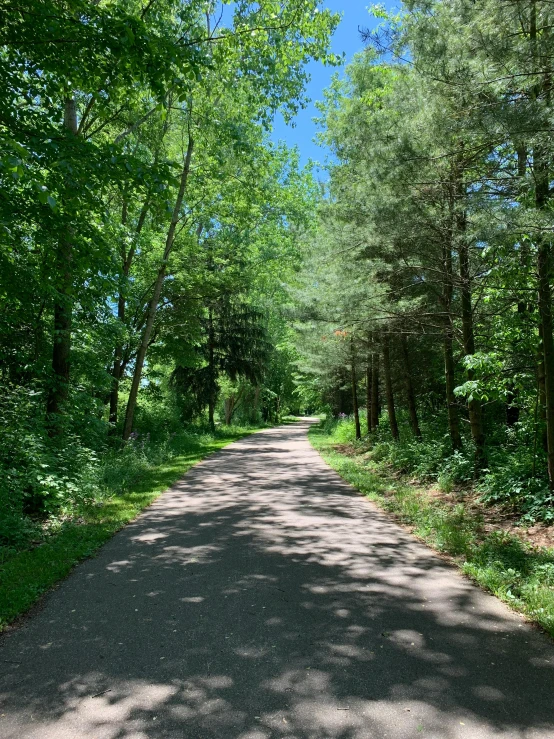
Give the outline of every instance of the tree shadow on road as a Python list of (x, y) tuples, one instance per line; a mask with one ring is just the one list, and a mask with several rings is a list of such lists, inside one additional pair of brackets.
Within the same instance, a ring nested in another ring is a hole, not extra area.
[(486, 596), (351, 489), (306, 448), (302, 425), (261, 432), (228, 448), (191, 470), (184, 480), (105, 546), (98, 557), (83, 564), (48, 600), (43, 612), (3, 640), (0, 657), (7, 668), (1, 682), (0, 737), (86, 737), (120, 739), (175, 737), (236, 739), (365, 739), (369, 737), (546, 737), (554, 735), (554, 648), (543, 635), (526, 627), (493, 597)]

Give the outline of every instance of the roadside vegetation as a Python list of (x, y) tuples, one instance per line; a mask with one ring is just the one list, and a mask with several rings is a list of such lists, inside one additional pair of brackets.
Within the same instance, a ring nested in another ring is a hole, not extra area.
[(75, 564), (92, 555), (111, 536), (134, 518), (197, 462), (230, 443), (252, 432), (254, 428), (227, 426), (213, 432), (206, 426), (196, 425), (154, 439), (148, 434), (138, 434), (123, 450), (107, 452), (96, 466), (90, 466), (78, 482), (78, 494), (69, 497), (46, 517), (27, 518), (23, 524), (19, 518), (3, 519), (3, 525), (14, 528), (4, 530), (4, 544), (0, 549), (0, 631), (32, 606), (40, 596), (68, 574)]
[(310, 429), (310, 441), (332, 468), (364, 495), (409, 527), (414, 534), (432, 548), (451, 557), (464, 573), (554, 636), (554, 548), (536, 546), (525, 538), (523, 529), (520, 535), (503, 529), (501, 525), (485, 525), (484, 515), (486, 500), (475, 501), (466, 484), (455, 492), (451, 485), (437, 488), (400, 472), (403, 468), (395, 457), (385, 453), (383, 443), (373, 438), (356, 439), (354, 419), (350, 418), (325, 420)]
[(333, 82), (319, 106), (320, 142), (332, 152), (326, 196), (319, 206), (315, 231), (305, 242), (302, 269), (294, 284), (298, 367), (319, 391), (319, 409), (328, 411), (328, 422), (310, 437), (343, 476), (406, 523), (431, 546), (456, 558), (464, 572), (552, 632), (554, 607), (554, 350), (553, 315), (554, 255), (554, 147), (550, 133), (554, 112), (552, 85), (553, 5), (542, 0), (406, 1), (396, 11), (373, 7), (379, 28), (361, 33), (367, 45)]

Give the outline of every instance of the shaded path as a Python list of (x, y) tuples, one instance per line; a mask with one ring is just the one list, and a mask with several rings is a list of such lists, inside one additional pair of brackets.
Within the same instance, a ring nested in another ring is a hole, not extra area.
[(44, 609), (19, 629), (2, 638), (0, 652), (0, 738), (5, 739), (137, 739), (169, 737), (192, 739), (346, 739), (431, 737), (435, 739), (511, 737), (523, 739), (554, 738), (554, 645), (544, 636), (528, 627), (494, 598), (481, 592), (345, 484), (308, 445), (305, 423), (261, 432), (232, 445), (192, 469), (185, 478), (102, 548), (98, 556), (80, 565), (65, 583), (48, 597)]

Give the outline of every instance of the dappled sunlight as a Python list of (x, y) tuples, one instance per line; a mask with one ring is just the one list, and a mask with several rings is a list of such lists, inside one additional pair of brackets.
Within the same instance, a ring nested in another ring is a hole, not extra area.
[(1, 739), (38, 738), (130, 739), (184, 736), (193, 739), (326, 739), (410, 738), (419, 735), (441, 739), (511, 737), (518, 739), (545, 739), (554, 735), (554, 646), (494, 598), (481, 592), (338, 478), (309, 446), (305, 438), (306, 423), (261, 432), (230, 447), (190, 470), (186, 477), (104, 547), (98, 557), (85, 563), (50, 597), (41, 613), (1, 640), (6, 674), (0, 676)]

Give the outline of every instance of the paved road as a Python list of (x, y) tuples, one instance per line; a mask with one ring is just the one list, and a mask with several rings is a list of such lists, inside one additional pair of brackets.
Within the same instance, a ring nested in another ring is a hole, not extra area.
[(0, 641), (0, 738), (5, 739), (160, 739), (294, 739), (431, 739), (554, 738), (554, 647), (546, 637), (525, 625), (496, 599), (479, 591), (339, 479), (307, 444), (305, 423), (261, 432), (231, 446), (192, 469), (185, 478), (103, 548), (97, 557), (82, 564), (47, 600), (43, 610)]

